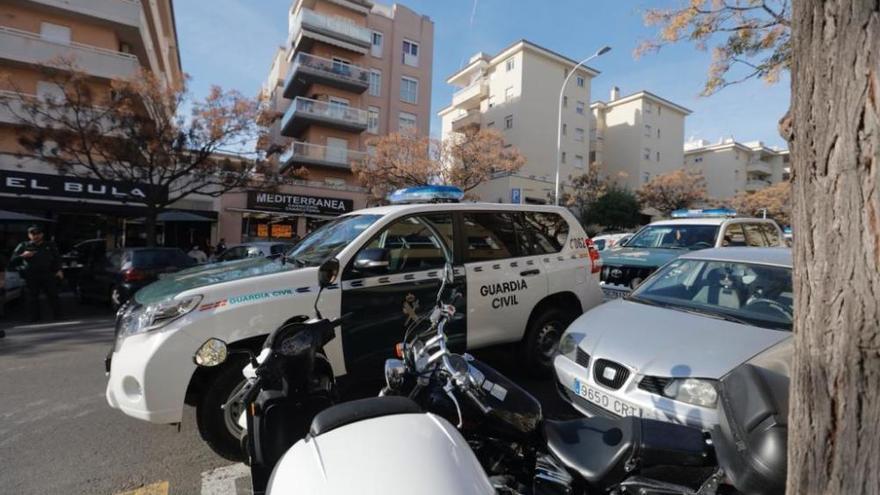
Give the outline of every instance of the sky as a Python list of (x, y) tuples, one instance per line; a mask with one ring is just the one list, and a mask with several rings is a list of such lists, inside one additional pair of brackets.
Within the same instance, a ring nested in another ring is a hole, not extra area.
[[(739, 141), (760, 140), (771, 146), (786, 146), (777, 129), (777, 123), (788, 108), (790, 92), (787, 76), (775, 85), (752, 81), (729, 87), (710, 97), (699, 97), (712, 55), (687, 44), (665, 47), (658, 53), (635, 58), (632, 53), (642, 40), (651, 38), (655, 28), (644, 27), (641, 13), (646, 7), (675, 6), (682, 0), (539, 0), (406, 0), (400, 3), (431, 18), (435, 24), (434, 61), (432, 76), (431, 133), (436, 136), (441, 128), (436, 112), (449, 104), (455, 88), (446, 84), (445, 79), (464, 65), (471, 55), (480, 51), (493, 55), (522, 38), (577, 60), (585, 58), (606, 44), (613, 50), (588, 64), (602, 73), (592, 81), (592, 99), (607, 101), (611, 86), (618, 86), (624, 96), (644, 89), (692, 110), (685, 123), (685, 139), (705, 139), (711, 141), (732, 137)], [(266, 79), (275, 49), (287, 39), (287, 14), (292, 0), (174, 0), (174, 6), (183, 70), (191, 76), (191, 90), (194, 97), (204, 96), (213, 84), (255, 96)]]

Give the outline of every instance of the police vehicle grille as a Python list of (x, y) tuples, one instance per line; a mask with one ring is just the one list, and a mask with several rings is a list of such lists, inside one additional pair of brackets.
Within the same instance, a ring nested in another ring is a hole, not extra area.
[[(629, 370), (621, 365), (612, 361), (603, 359), (599, 359), (595, 362), (594, 369), (594, 379), (599, 383), (607, 387), (615, 390), (620, 388), (625, 383), (629, 376)], [(604, 377), (604, 373), (607, 368), (615, 369), (614, 379), (610, 380)]]
[(641, 389), (657, 395), (662, 395), (665, 388), (672, 380), (672, 378), (655, 376), (645, 376), (640, 382), (638, 386)]
[(621, 285), (629, 287), (632, 280), (638, 278), (643, 280), (649, 276), (655, 269), (654, 267), (638, 267), (616, 266), (604, 265), (600, 272), (600, 280), (603, 282), (616, 285)]
[(589, 367), (590, 355), (584, 351), (579, 347), (578, 347), (576, 351), (576, 363), (585, 369)]

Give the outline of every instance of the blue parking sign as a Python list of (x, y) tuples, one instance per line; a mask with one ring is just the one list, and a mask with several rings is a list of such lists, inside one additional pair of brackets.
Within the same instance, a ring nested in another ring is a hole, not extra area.
[(511, 191), (511, 203), (518, 204), (522, 203), (521, 202), (521, 189), (519, 188), (512, 188)]

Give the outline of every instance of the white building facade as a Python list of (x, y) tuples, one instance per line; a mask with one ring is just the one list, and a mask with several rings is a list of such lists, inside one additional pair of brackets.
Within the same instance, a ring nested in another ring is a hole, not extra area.
[(635, 190), (655, 176), (681, 168), (683, 163), (684, 127), (685, 118), (692, 111), (645, 90), (621, 98), (618, 87), (613, 87), (608, 102), (596, 101), (591, 105), (592, 123), (590, 134), (591, 149), (590, 162), (600, 166), (604, 175), (613, 179), (631, 190)]
[[(525, 156), (525, 165), (515, 174), (496, 177), (470, 192), (483, 201), (512, 203), (552, 203), (555, 185), (559, 92), (564, 79), (577, 62), (526, 40), (520, 40), (493, 56), (482, 53), (475, 54), (465, 67), (449, 77), (446, 82), (458, 87), (449, 106), (440, 111), (442, 139), (448, 139), (455, 133), (470, 129), (493, 128), (503, 133), (507, 144), (515, 147)], [(589, 132), (590, 124), (589, 106), (591, 81), (599, 72), (588, 67), (581, 67), (569, 81), (565, 89), (562, 113), (562, 162), (560, 166), (560, 182), (563, 188), (575, 177), (585, 172), (590, 152)]]
[(687, 169), (700, 170), (706, 179), (708, 196), (713, 199), (724, 200), (743, 192), (755, 192), (787, 179), (788, 157), (788, 150), (771, 148), (758, 141), (741, 143), (731, 139), (723, 139), (713, 144), (705, 140), (696, 140), (686, 143), (684, 149), (684, 164)]

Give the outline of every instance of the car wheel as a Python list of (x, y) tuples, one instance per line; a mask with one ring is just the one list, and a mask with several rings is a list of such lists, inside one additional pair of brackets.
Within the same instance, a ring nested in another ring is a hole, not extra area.
[(242, 361), (235, 360), (224, 364), (212, 382), (206, 388), (196, 407), (196, 418), (200, 435), (213, 451), (224, 458), (234, 461), (242, 461), (245, 457), (241, 441), (245, 431), (237, 425), (241, 411), (223, 407), (232, 395), (239, 391), (246, 381), (242, 374)]
[(574, 318), (567, 312), (554, 308), (547, 308), (532, 318), (524, 338), (521, 344), (521, 358), (530, 374), (537, 377), (544, 378), (551, 376), (553, 369), (553, 361), (556, 355), (559, 341), (564, 331)]

